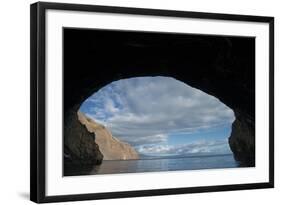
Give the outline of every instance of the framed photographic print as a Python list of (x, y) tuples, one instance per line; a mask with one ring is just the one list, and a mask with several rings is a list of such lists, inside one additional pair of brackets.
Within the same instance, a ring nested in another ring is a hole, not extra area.
[(265, 188), (272, 188), (274, 184), (274, 67), (274, 17), (219, 14), (195, 12), (55, 3), (39, 2), (31, 5), (31, 184), (31, 200), (38, 203), (128, 197)]

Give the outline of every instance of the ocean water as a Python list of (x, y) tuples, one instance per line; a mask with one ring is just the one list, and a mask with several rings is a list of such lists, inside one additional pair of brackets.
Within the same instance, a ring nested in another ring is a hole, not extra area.
[(239, 163), (234, 160), (232, 153), (227, 155), (203, 156), (184, 157), (178, 158), (159, 158), (151, 159), (129, 160), (105, 161), (104, 160), (100, 166), (88, 167), (76, 167), (68, 168), (65, 175), (69, 176), (82, 175), (107, 174), (129, 173), (150, 172), (172, 171), (185, 170), (215, 169), (222, 168), (231, 168), (240, 167)]

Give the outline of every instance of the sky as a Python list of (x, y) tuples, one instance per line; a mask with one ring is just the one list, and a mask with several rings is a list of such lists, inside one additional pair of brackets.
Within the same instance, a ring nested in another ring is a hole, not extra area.
[(81, 105), (80, 110), (95, 121), (104, 125), (112, 132), (113, 136), (133, 146), (140, 155), (149, 156), (181, 156), (198, 155), (227, 154), (231, 153), (228, 143), (228, 137), (230, 136), (232, 123), (235, 119), (233, 111), (216, 98), (171, 77), (141, 77), (131, 78), (115, 81), (102, 88), (91, 96)]

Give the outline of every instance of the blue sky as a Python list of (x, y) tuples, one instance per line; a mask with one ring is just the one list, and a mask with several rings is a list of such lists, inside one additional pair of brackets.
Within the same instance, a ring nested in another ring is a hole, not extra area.
[(230, 135), (231, 129), (231, 125), (235, 118), (232, 110), (218, 100), (218, 99), (173, 78), (172, 77), (139, 77), (115, 81), (102, 88), (87, 99), (80, 108), (81, 111), (94, 120), (108, 127), (115, 137), (132, 145), (140, 153), (146, 155), (160, 156), (165, 155), (185, 155), (208, 154), (220, 154), (231, 153), (227, 140)]

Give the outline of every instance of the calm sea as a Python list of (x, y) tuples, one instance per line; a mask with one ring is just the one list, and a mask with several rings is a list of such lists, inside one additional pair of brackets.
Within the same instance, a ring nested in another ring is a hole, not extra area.
[(228, 155), (202, 156), (198, 156), (179, 158), (163, 158), (149, 159), (131, 160), (109, 161), (103, 161), (100, 166), (91, 167), (77, 168), (78, 167), (68, 169), (66, 175), (70, 176), (79, 175), (104, 174), (130, 173), (147, 172), (171, 171), (182, 170), (194, 170), (205, 169), (226, 168), (230, 168), (239, 167), (239, 163), (234, 160), (232, 153)]

